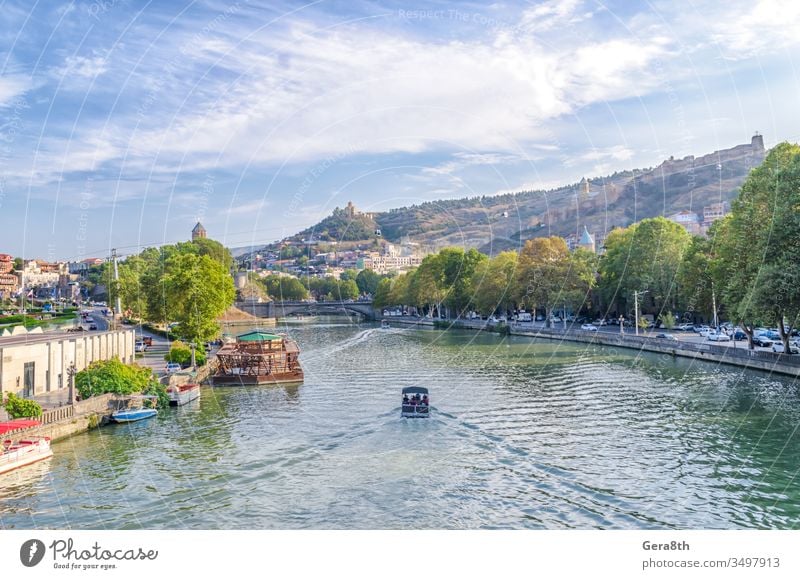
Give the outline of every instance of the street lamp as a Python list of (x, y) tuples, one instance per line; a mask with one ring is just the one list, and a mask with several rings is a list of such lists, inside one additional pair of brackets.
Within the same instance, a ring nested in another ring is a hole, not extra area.
[(67, 370), (68, 378), (68, 404), (73, 405), (75, 401), (74, 390), (74, 381), (77, 370), (75, 365), (73, 361), (70, 365)]
[(620, 315), (619, 320), (620, 334), (624, 334), (624, 316)]

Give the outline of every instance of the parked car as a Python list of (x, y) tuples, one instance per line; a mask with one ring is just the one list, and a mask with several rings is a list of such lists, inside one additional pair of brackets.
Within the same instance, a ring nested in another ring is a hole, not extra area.
[(736, 328), (732, 334), (733, 340), (738, 341), (747, 339), (747, 336), (745, 332), (740, 329)]
[(656, 335), (656, 338), (664, 339), (672, 341), (677, 341), (677, 339), (673, 334), (667, 333), (660, 333)]
[(595, 325), (591, 324), (583, 324), (581, 327), (582, 330), (589, 331), (598, 331), (598, 329)]
[(145, 343), (141, 342), (136, 342), (135, 347), (135, 351), (143, 353), (147, 350), (147, 347)]
[(182, 369), (181, 365), (178, 363), (167, 363), (166, 368), (166, 373), (169, 374), (173, 373), (178, 372)]
[(89, 330), (98, 330), (98, 326), (94, 323), (93, 323), (89, 325)]
[(561, 323), (562, 321), (562, 319), (558, 316), (552, 316), (550, 320), (552, 324), (553, 323)]
[(604, 319), (598, 319), (593, 322), (595, 326), (605, 326), (607, 325), (607, 321)]
[[(772, 346), (772, 351), (776, 353), (784, 353), (784, 347), (782, 343), (774, 343)], [(790, 354), (798, 354), (800, 351), (795, 344), (790, 343)]]
[(694, 324), (685, 323), (680, 325), (675, 329), (682, 331), (693, 331), (694, 329)]
[(763, 347), (770, 347), (773, 345), (773, 341), (761, 335), (753, 337), (753, 342), (756, 346)]
[(709, 326), (705, 325), (701, 325), (697, 326), (693, 326), (693, 331), (696, 333), (701, 334), (705, 331), (706, 333), (712, 329)]
[(706, 337), (710, 341), (723, 342), (731, 340), (729, 336), (723, 332), (719, 332), (712, 330), (707, 333)]

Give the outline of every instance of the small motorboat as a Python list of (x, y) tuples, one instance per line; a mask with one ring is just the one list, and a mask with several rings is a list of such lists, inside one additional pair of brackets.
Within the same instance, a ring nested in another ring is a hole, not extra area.
[(388, 321), (386, 320), (382, 320), (381, 323), (381, 329), (390, 329), (391, 327)]
[(113, 412), (111, 417), (113, 421), (120, 423), (137, 421), (155, 416), (158, 412), (156, 408), (144, 408), (144, 400), (155, 400), (159, 397), (152, 395), (142, 395), (140, 396), (133, 396), (129, 397), (129, 403), (128, 407)]
[(402, 403), (401, 416), (408, 418), (428, 418), (430, 415), (430, 399), (428, 395), (428, 389), (423, 387), (414, 386), (408, 387), (402, 389)]
[(166, 390), (169, 396), (171, 406), (180, 406), (199, 398), (200, 394), (200, 385), (195, 383), (189, 383), (180, 385), (167, 387)]
[(3, 441), (0, 445), (2, 449), (2, 453), (0, 453), (0, 475), (20, 467), (26, 466), (53, 456), (50, 444), (50, 438), (46, 437), (31, 437), (26, 439), (15, 442), (8, 440)]

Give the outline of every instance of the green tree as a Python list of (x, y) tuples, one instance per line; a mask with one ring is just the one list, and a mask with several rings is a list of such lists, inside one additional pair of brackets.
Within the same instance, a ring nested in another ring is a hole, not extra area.
[[(191, 346), (181, 341), (176, 340), (172, 342), (169, 352), (164, 357), (165, 361), (177, 363), (184, 367), (190, 366), (192, 357)], [(195, 362), (197, 366), (204, 366), (207, 358), (204, 349), (202, 345), (195, 348)]]
[(685, 313), (683, 317), (692, 322), (696, 311), (710, 318), (713, 318), (713, 295), (714, 281), (712, 275), (712, 264), (714, 260), (714, 234), (715, 229), (713, 225), (708, 238), (693, 236), (678, 270), (679, 302)]
[(188, 340), (194, 342), (204, 342), (215, 338), (219, 332), (219, 326), (216, 320), (225, 310), (233, 304), (235, 293), (232, 279), (228, 271), (220, 264), (207, 255), (200, 256), (189, 253), (177, 253), (167, 259), (165, 266), (164, 285), (164, 292), (166, 300), (170, 305), (171, 320), (178, 322), (179, 334)]
[(309, 294), (308, 290), (298, 278), (286, 276), (274, 275), (270, 275), (263, 278), (261, 282), (269, 296), (276, 301), (293, 301), (307, 299)]
[(788, 338), (800, 315), (800, 248), (797, 241), (800, 237), (800, 149), (797, 144), (781, 143), (770, 151), (762, 164), (752, 171), (742, 186), (739, 197), (733, 202), (731, 214), (720, 224), (716, 239), (719, 254), (714, 269), (714, 276), (718, 286), (722, 288), (724, 302), (730, 313), (742, 325), (752, 349), (752, 333), (756, 323), (777, 324), (785, 351), (789, 351)]
[(492, 259), (484, 260), (477, 264), (472, 281), (475, 293), (475, 306), (480, 313), (488, 316), (499, 310), (504, 311), (512, 307), (515, 294), (516, 272), (518, 265), (518, 254), (513, 251), (506, 251), (499, 254)]
[(465, 251), (460, 248), (446, 248), (439, 251), (438, 262), (442, 270), (444, 287), (446, 291), (446, 305), (453, 310), (456, 317), (462, 316), (468, 310), (474, 299), (473, 277), (476, 269), (480, 264), (488, 260), (487, 256), (478, 252), (475, 248)]
[(360, 292), (364, 294), (369, 294), (374, 296), (377, 290), (379, 282), (381, 281), (381, 277), (371, 269), (362, 269), (357, 275), (355, 279), (357, 285)]
[(575, 304), (583, 301), (593, 284), (594, 273), (589, 256), (581, 254), (576, 257), (571, 255), (563, 238), (553, 236), (548, 238), (537, 238), (528, 240), (520, 253), (517, 274), (517, 295), (519, 302), (535, 307), (543, 307), (546, 311), (546, 322), (549, 327), (554, 308), (563, 304)]
[(390, 305), (392, 286), (392, 280), (388, 278), (381, 278), (373, 295), (373, 306), (377, 309), (381, 309), (389, 305)]
[(600, 262), (600, 280), (601, 294), (607, 307), (616, 302), (620, 311), (628, 311), (632, 303), (633, 292), (647, 290), (649, 298), (658, 312), (675, 309), (678, 292), (676, 278), (685, 253), (691, 242), (691, 238), (684, 228), (678, 224), (662, 217), (643, 220), (624, 229), (617, 229), (611, 232), (605, 242), (606, 251)]

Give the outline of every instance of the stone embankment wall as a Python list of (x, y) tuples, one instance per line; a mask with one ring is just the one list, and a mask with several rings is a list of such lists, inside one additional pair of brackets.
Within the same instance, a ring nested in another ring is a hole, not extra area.
[(719, 345), (710, 343), (698, 343), (679, 341), (668, 341), (663, 339), (608, 332), (592, 332), (551, 328), (525, 328), (519, 325), (489, 324), (485, 321), (443, 321), (421, 320), (416, 318), (394, 317), (385, 319), (391, 324), (414, 325), (419, 326), (486, 331), (542, 339), (603, 345), (671, 355), (759, 370), (800, 378), (800, 356), (779, 354), (766, 351), (749, 350), (746, 345)]

